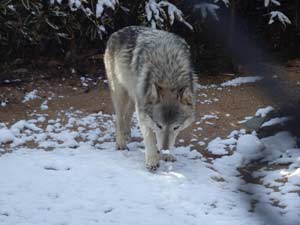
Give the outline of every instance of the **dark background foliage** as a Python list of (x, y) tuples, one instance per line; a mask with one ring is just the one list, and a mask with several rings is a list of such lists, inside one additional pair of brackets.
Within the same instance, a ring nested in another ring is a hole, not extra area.
[[(78, 9), (71, 7), (68, 0), (62, 0), (61, 4), (50, 0), (1, 0), (0, 5), (0, 63), (7, 66), (19, 60), (25, 63), (37, 64), (46, 62), (61, 61), (61, 65), (76, 67), (92, 57), (99, 59), (104, 50), (106, 41), (112, 32), (128, 25), (145, 25), (150, 26), (150, 22), (146, 19), (145, 6), (148, 1), (140, 0), (121, 0), (113, 7), (105, 7), (101, 18), (87, 11), (88, 8), (95, 13), (97, 0), (90, 0), (82, 1), (82, 7)], [(264, 51), (270, 52), (276, 60), (284, 60), (299, 57), (300, 53), (300, 4), (298, 0), (281, 1), (281, 6), (272, 5), (265, 7), (262, 0), (243, 1), (239, 0), (230, 0), (230, 7), (226, 7), (222, 1), (218, 1), (218, 21), (209, 14), (205, 19), (200, 11), (195, 9), (195, 4), (208, 1), (191, 0), (181, 1), (169, 1), (182, 11), (186, 21), (193, 26), (193, 31), (178, 19), (170, 26), (170, 16), (166, 15), (163, 22), (156, 21), (158, 28), (174, 32), (185, 38), (191, 46), (195, 65), (201, 65), (199, 69), (213, 73), (221, 70), (231, 71), (236, 69), (241, 62), (238, 58), (234, 58), (228, 49), (232, 46), (239, 44), (235, 37), (235, 32), (243, 32), (247, 37)], [(284, 25), (278, 21), (271, 25), (268, 25), (269, 18), (268, 13), (272, 10), (280, 10), (291, 19), (292, 24)]]

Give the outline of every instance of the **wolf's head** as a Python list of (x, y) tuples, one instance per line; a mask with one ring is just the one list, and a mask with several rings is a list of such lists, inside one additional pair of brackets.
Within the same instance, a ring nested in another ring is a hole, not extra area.
[(146, 96), (145, 107), (145, 112), (147, 116), (146, 122), (148, 126), (152, 128), (156, 135), (157, 143), (159, 149), (169, 149), (173, 147), (175, 143), (176, 138), (180, 131), (181, 131), (190, 125), (195, 119), (195, 99), (192, 88), (188, 85), (179, 87), (172, 89), (161, 86), (158, 84), (153, 84)]

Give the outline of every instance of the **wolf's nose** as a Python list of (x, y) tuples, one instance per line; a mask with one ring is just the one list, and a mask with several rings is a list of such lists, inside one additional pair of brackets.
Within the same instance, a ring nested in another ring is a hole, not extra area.
[(169, 150), (169, 146), (167, 145), (163, 145), (161, 149), (161, 151), (168, 151)]
[(169, 150), (169, 147), (168, 138), (165, 137), (164, 140), (162, 147), (161, 151), (162, 150)]

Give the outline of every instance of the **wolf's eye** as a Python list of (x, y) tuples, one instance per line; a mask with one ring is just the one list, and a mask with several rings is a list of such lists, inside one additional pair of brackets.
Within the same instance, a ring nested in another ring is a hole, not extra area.
[(162, 129), (162, 126), (160, 124), (156, 123), (156, 126), (160, 129)]
[(176, 130), (179, 129), (180, 126), (177, 126), (172, 129)]

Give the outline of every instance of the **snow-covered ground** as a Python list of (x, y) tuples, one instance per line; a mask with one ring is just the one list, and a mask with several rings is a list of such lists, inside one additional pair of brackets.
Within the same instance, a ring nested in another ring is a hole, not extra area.
[[(202, 125), (215, 125), (221, 118), (219, 113), (215, 112), (200, 116), (195, 123), (190, 140), (179, 139), (180, 146), (170, 153), (177, 158), (177, 162), (161, 162), (161, 166), (156, 173), (150, 173), (144, 167), (144, 147), (136, 119), (133, 120), (132, 135), (135, 141), (129, 143), (129, 151), (116, 151), (114, 140), (114, 116), (100, 112), (89, 114), (74, 110), (74, 108), (58, 113), (56, 119), (51, 119), (48, 111), (53, 96), (43, 100), (35, 89), (25, 94), (22, 105), (36, 99), (41, 100), (40, 114), (35, 111), (25, 119), (9, 124), (0, 121), (0, 225), (86, 225), (93, 224), (108, 225), (115, 224), (130, 225), (134, 224), (145, 225), (209, 224), (216, 225), (261, 225), (265, 224), (284, 225), (298, 225), (300, 220), (300, 150), (296, 144), (296, 140), (289, 132), (280, 132), (273, 136), (259, 139), (255, 133), (244, 130), (234, 130), (225, 138), (217, 137), (211, 141), (198, 135), (199, 131), (204, 132)], [(207, 89), (220, 90), (248, 83), (259, 81), (261, 77), (239, 77), (218, 85), (199, 86), (198, 103), (202, 105), (210, 105), (220, 101), (219, 97), (209, 96), (200, 90)], [(263, 118), (261, 127), (270, 126), (283, 123), (290, 119), (285, 117), (271, 118), (267, 117), (275, 108), (268, 106), (263, 108), (259, 108), (255, 114), (247, 116), (240, 124), (256, 118)], [(88, 87), (92, 80), (87, 77), (80, 77), (81, 86)], [(209, 155), (203, 155), (197, 151), (195, 143), (204, 148)], [(184, 147), (183, 143), (192, 143)]]
[[(171, 153), (177, 158), (177, 162), (163, 162), (157, 173), (150, 173), (144, 167), (144, 147), (142, 142), (133, 142), (129, 144), (129, 151), (116, 151), (114, 143), (114, 117), (100, 112), (87, 115), (79, 111), (71, 110), (60, 114), (56, 120), (49, 119), (47, 114), (32, 114), (31, 119), (19, 121), (11, 125), (0, 123), (0, 151), (11, 150), (11, 152), (0, 156), (0, 225), (31, 225), (35, 224), (52, 225), (83, 225), (95, 224), (108, 225), (115, 224), (130, 225), (134, 224), (145, 225), (191, 224), (235, 225), (264, 224), (297, 225), (300, 220), (300, 149), (296, 149), (296, 141), (288, 132), (282, 132), (272, 137), (258, 139), (254, 133), (246, 134), (244, 130), (237, 130), (228, 135), (227, 139), (217, 138), (208, 144), (207, 150), (218, 157), (208, 159), (189, 146), (178, 147)], [(266, 161), (265, 165), (251, 175), (259, 182), (247, 183), (242, 179), (240, 169), (245, 168), (252, 159)], [(140, 134), (135, 120), (132, 130), (133, 136), (139, 140)], [(208, 115), (199, 119), (199, 124), (204, 120), (217, 117), (213, 115)], [(289, 165), (282, 169), (281, 164)]]

